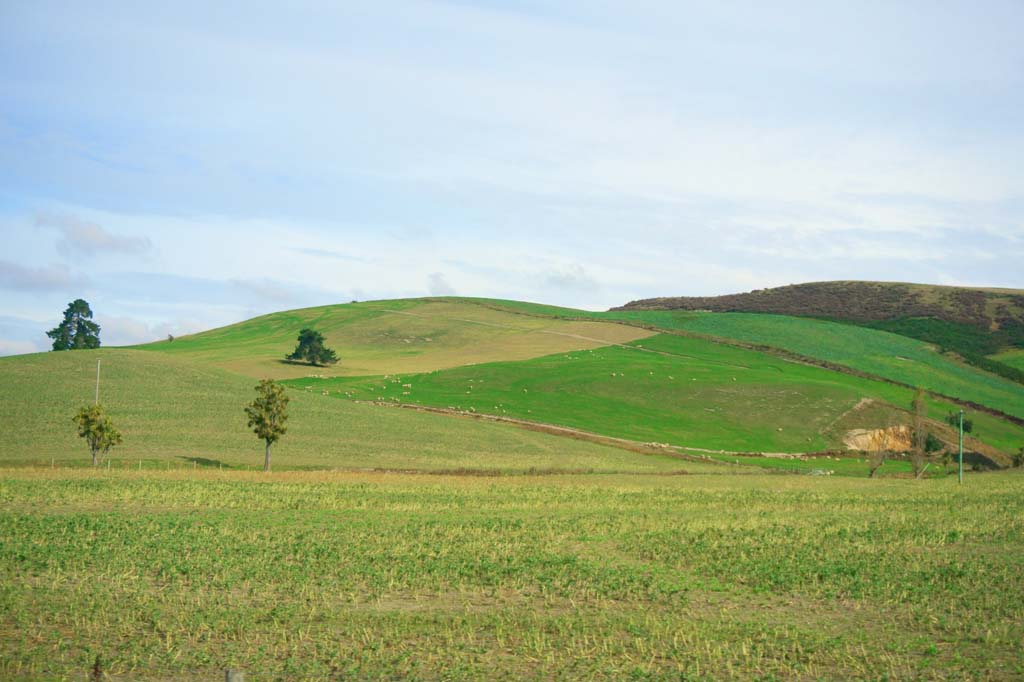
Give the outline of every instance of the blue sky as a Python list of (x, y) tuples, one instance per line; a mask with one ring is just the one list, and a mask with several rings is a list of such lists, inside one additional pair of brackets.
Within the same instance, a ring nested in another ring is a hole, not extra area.
[(0, 355), (42, 350), (66, 303), (80, 296), (92, 303), (108, 346), (207, 329), (273, 310), (353, 300), (458, 293), (602, 308), (647, 296), (719, 294), (805, 281), (859, 278), (1024, 288), (1024, 7), (1020, 2), (468, 2), (388, 1), (357, 3), (10, 3), (0, 10)]

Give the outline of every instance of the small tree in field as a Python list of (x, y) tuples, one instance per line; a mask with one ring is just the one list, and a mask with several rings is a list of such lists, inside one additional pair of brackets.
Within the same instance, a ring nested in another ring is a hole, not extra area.
[(85, 438), (91, 453), (93, 467), (99, 466), (101, 461), (100, 454), (104, 459), (112, 447), (122, 442), (122, 437), (120, 433), (113, 425), (111, 420), (100, 403), (81, 407), (72, 420), (78, 425), (78, 436)]
[(286, 433), (287, 409), (289, 398), (285, 393), (284, 387), (269, 379), (263, 379), (255, 388), (257, 395), (256, 399), (244, 409), (248, 417), (248, 425), (258, 437), (264, 440), (266, 445), (265, 454), (264, 471), (270, 471), (271, 447), (280, 437)]
[(286, 360), (293, 360), (306, 361), (315, 366), (337, 363), (338, 359), (334, 351), (324, 346), (324, 338), (322, 334), (306, 327), (300, 331), (297, 347), (292, 353), (286, 356)]
[(928, 441), (930, 435), (925, 426), (925, 414), (926, 408), (923, 389), (918, 388), (912, 401), (913, 423), (912, 446), (909, 453), (915, 477), (920, 478), (923, 474), (927, 463)]

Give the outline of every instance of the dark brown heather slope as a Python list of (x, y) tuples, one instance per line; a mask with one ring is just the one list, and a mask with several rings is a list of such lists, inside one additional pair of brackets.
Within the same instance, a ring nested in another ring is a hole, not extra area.
[(833, 281), (792, 285), (737, 294), (712, 297), (668, 297), (634, 301), (614, 310), (706, 310), (716, 312), (753, 312), (815, 317), (862, 322), (869, 322), (919, 317), (933, 318), (993, 331), (1007, 324), (1024, 323), (1024, 291), (1009, 289), (988, 289), (861, 281)]

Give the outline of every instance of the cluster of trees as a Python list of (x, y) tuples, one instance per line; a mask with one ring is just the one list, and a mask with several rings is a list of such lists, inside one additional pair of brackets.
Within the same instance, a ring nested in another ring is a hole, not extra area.
[[(265, 445), (264, 471), (270, 471), (272, 446), (287, 432), (288, 411), (287, 407), (290, 400), (283, 386), (270, 379), (264, 379), (255, 387), (256, 398), (243, 409), (248, 420), (247, 425)], [(113, 447), (123, 442), (122, 435), (114, 426), (104, 407), (98, 401), (94, 404), (81, 407), (73, 418), (80, 437), (84, 438), (92, 456), (92, 465), (96, 467), (101, 465)], [(287, 356), (288, 360), (304, 360), (316, 365), (335, 363), (338, 359), (336, 353), (325, 346), (322, 334), (311, 329), (303, 329), (300, 333), (295, 351)], [(70, 333), (64, 335), (74, 339), (77, 334), (88, 334), (89, 327), (83, 325), (83, 318), (92, 317), (86, 302), (79, 300), (70, 305), (65, 319)], [(99, 347), (98, 336), (94, 345), (77, 345), (73, 343), (59, 350), (78, 348)], [(60, 332), (51, 338), (63, 337)], [(97, 334), (100, 327), (93, 325)]]

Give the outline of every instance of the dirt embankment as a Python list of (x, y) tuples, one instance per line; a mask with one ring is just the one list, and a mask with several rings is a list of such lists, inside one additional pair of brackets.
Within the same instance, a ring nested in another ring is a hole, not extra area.
[(891, 427), (879, 429), (856, 429), (848, 431), (844, 436), (843, 441), (845, 446), (850, 449), (870, 452), (885, 451), (908, 451), (912, 446), (912, 433), (910, 427), (903, 425), (897, 425)]

